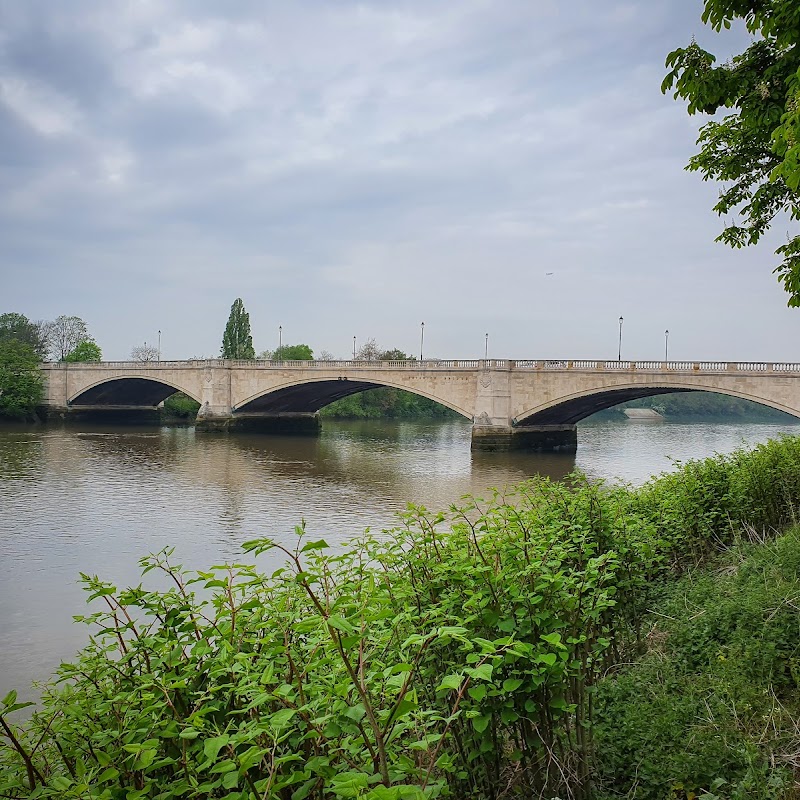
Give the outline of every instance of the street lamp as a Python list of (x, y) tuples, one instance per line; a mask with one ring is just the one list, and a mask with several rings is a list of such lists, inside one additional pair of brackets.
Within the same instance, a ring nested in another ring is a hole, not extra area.
[(162, 361), (161, 360), (161, 332), (162, 331), (158, 330), (158, 362)]
[(623, 318), (621, 315), (619, 318), (619, 336), (618, 357), (618, 361), (621, 361), (621, 350), (622, 332)]
[(355, 362), (356, 358), (356, 336), (353, 336), (353, 359)]
[(668, 360), (668, 345), (669, 329), (665, 330), (665, 362), (669, 361)]
[(424, 326), (425, 324), (423, 320), (421, 323), (421, 328), (420, 351), (420, 362), (422, 362), (423, 358), (424, 331)]
[(277, 355), (279, 360), (282, 360), (282, 325), (279, 325), (279, 346)]
[(489, 336), (488, 331), (485, 335), (485, 360), (488, 360), (488, 340)]

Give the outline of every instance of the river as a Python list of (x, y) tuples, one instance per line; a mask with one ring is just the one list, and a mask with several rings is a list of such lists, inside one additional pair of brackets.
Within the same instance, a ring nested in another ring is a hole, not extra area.
[(409, 500), (434, 509), (445, 508), (467, 493), (479, 495), (540, 473), (558, 480), (576, 468), (597, 479), (643, 483), (649, 476), (671, 469), (674, 462), (725, 452), (799, 430), (793, 425), (712, 422), (694, 423), (590, 422), (580, 425), (577, 455), (471, 453), (469, 423), (349, 423), (326, 420), (320, 438), (196, 435), (193, 428), (0, 428), (0, 697), (13, 688), (31, 698), (30, 681), (47, 679), (61, 660), (70, 658), (86, 639), (86, 628), (71, 622), (71, 615), (85, 613), (84, 597), (77, 580), (81, 571), (119, 584), (139, 583), (138, 558), (167, 546), (175, 546), (175, 560), (192, 569), (241, 558), (240, 543), (264, 535), (290, 544), (302, 519), (313, 537), (339, 543), (369, 527), (376, 531), (392, 525)]

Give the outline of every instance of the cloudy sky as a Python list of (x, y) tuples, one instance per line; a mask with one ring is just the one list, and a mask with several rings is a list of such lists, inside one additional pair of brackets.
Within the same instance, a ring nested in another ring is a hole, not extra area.
[(241, 296), (250, 315), (256, 350), (276, 347), (280, 324), (284, 343), (304, 342), (346, 358), (354, 338), (418, 352), (421, 322), (425, 321), (425, 356), (480, 358), (488, 331), (490, 356), (516, 358), (616, 358), (619, 316), (623, 316), (623, 358), (662, 358), (668, 328), (671, 358), (799, 360), (800, 310), (790, 310), (772, 272), (786, 223), (760, 248), (736, 252), (712, 241), (722, 225), (711, 209), (718, 189), (685, 170), (700, 122), (660, 89), (666, 53), (695, 37), (715, 52), (737, 51), (748, 39), (740, 30), (720, 40), (700, 24), (701, 0), (463, 0), (459, 2), (266, 2), (262, 0), (0, 0), (0, 309), (43, 320), (64, 314), (84, 317), (108, 360), (127, 358), (132, 346), (162, 337), (163, 358), (216, 356), (232, 301)]

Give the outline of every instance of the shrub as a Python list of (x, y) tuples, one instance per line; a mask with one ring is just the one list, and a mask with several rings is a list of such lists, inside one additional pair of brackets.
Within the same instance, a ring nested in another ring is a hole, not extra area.
[[(288, 565), (269, 576), (241, 563), (190, 574), (169, 563), (169, 551), (142, 560), (143, 572), (161, 571), (174, 586), (165, 592), (133, 587), (120, 591), (98, 579), (82, 576), (90, 597), (108, 607), (82, 619), (96, 629), (90, 644), (45, 692), (42, 707), (24, 727), (12, 726), (8, 715), (19, 707), (10, 694), (0, 715), (5, 737), (0, 752), (0, 794), (11, 797), (175, 798), (397, 798), (590, 797), (592, 789), (594, 704), (600, 678), (619, 661), (631, 659), (645, 647), (647, 608), (666, 579), (705, 560), (735, 541), (740, 524), (777, 527), (793, 519), (800, 496), (800, 439), (787, 439), (744, 452), (690, 464), (637, 490), (591, 484), (577, 474), (567, 486), (539, 478), (486, 500), (468, 500), (445, 515), (410, 506), (401, 527), (378, 538), (367, 534), (343, 552), (330, 552), (324, 541), (308, 541), (301, 527), (295, 551), (265, 538), (244, 545), (253, 556), (278, 548)], [(691, 712), (691, 696), (672, 712), (678, 731)], [(610, 765), (625, 761), (624, 735)]]

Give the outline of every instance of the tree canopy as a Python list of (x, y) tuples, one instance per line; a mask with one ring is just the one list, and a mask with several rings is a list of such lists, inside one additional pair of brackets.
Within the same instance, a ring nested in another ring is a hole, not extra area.
[(146, 362), (158, 360), (159, 352), (157, 346), (149, 345), (146, 342), (141, 345), (134, 346), (131, 350), (130, 356), (131, 360)]
[(100, 362), (102, 359), (102, 353), (100, 347), (91, 339), (80, 341), (64, 359), (65, 362), (73, 363), (86, 362)]
[(238, 297), (232, 305), (228, 321), (224, 332), (221, 351), (221, 357), (225, 359), (255, 359), (255, 353), (251, 332), (249, 315), (245, 310), (242, 299)]
[(31, 347), (41, 361), (46, 358), (48, 350), (48, 323), (30, 321), (25, 315), (13, 312), (0, 314), (0, 341), (16, 340)]
[(299, 344), (295, 345), (283, 345), (267, 356), (272, 360), (277, 361), (298, 361), (313, 360), (313, 350), (306, 344)]
[(43, 395), (43, 378), (39, 367), (40, 357), (31, 345), (18, 340), (9, 338), (0, 340), (0, 415), (21, 418), (33, 416), (37, 405), (41, 403)]
[(87, 325), (80, 317), (61, 315), (48, 325), (50, 352), (57, 361), (65, 361), (70, 353), (83, 342), (93, 340), (88, 331)]
[[(755, 39), (747, 49), (720, 66), (713, 66), (717, 58), (694, 42), (667, 55), (666, 66), (670, 69), (662, 84), (663, 93), (673, 89), (675, 97), (686, 100), (688, 113), (712, 115), (732, 109), (722, 117), (710, 121), (701, 128), (697, 142), (700, 148), (686, 168), (700, 172), (704, 180), (717, 180), (723, 184), (714, 210), (727, 221), (717, 240), (738, 248), (758, 243), (778, 214), (784, 213), (793, 221), (800, 219), (800, 10), (797, 0), (706, 0), (701, 20), (718, 33), (740, 19)], [(800, 307), (800, 235), (787, 235), (789, 240), (775, 251), (783, 259), (774, 270), (788, 295), (788, 306)]]

